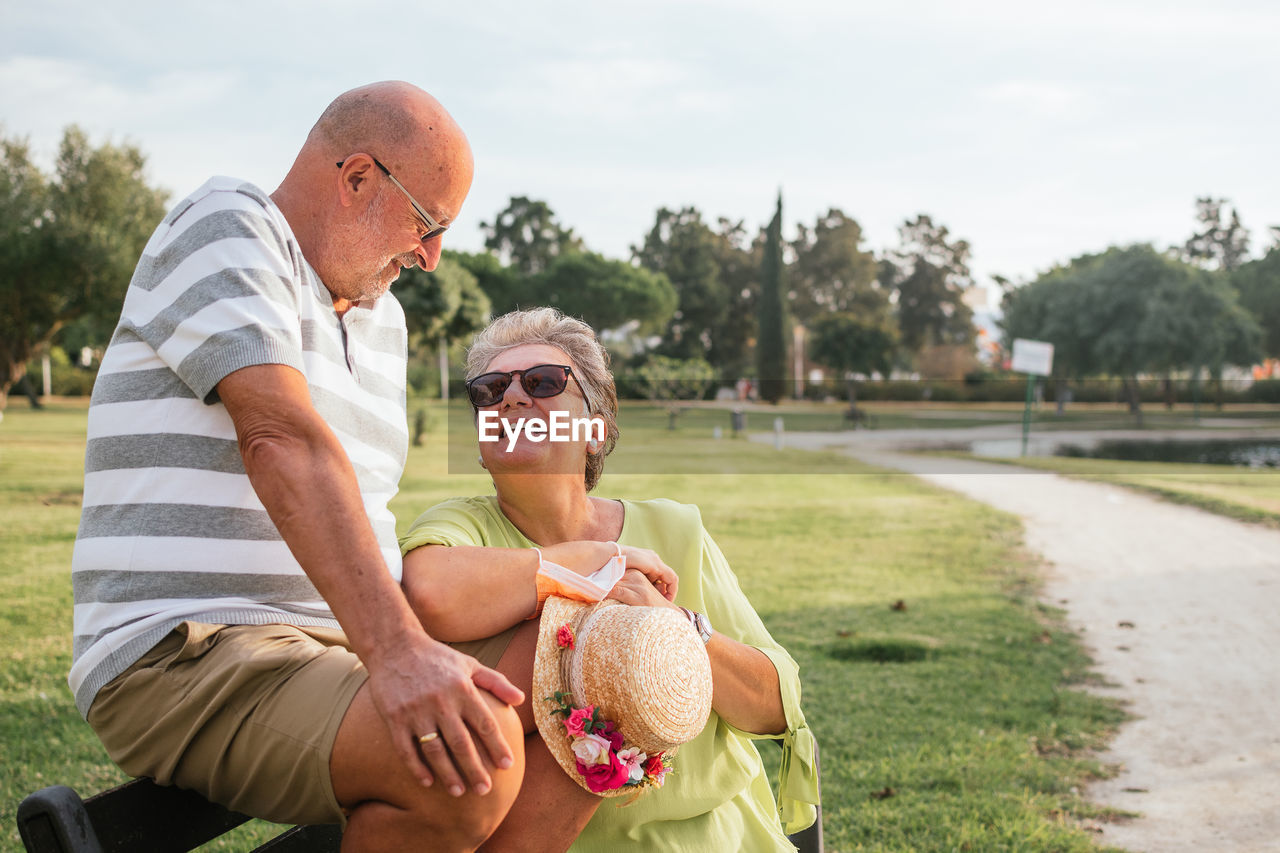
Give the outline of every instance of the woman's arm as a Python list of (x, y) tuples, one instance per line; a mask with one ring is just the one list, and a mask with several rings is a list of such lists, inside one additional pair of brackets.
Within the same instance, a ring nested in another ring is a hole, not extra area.
[[(405, 554), (402, 586), (411, 607), (431, 636), (446, 642), (459, 642), (493, 636), (532, 616), (537, 605), (536, 576), (539, 565), (538, 554), (531, 548), (425, 545)], [(615, 543), (584, 540), (555, 544), (541, 549), (544, 558), (585, 576), (599, 570), (616, 552)], [(654, 551), (624, 546), (628, 567), (635, 567), (650, 586), (661, 582), (674, 598), (679, 579)]]
[(444, 642), (459, 642), (493, 636), (520, 622), (532, 613), (536, 605), (535, 575), (538, 567), (538, 556), (533, 550), (470, 546), (426, 545), (410, 551), (404, 558), (401, 585), (412, 609), (430, 635)]
[[(706, 645), (713, 676), (713, 710), (726, 722), (742, 731), (760, 734), (781, 734), (787, 726), (778, 673), (770, 659), (758, 649), (735, 640), (721, 633), (714, 633)], [(659, 594), (650, 581), (638, 572), (629, 571), (608, 596), (628, 605), (677, 607)]]

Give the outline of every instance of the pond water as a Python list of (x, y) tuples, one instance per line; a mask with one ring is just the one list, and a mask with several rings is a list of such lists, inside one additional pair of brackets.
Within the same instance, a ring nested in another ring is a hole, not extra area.
[(1190, 463), (1256, 468), (1280, 468), (1280, 442), (1251, 440), (1159, 441), (1131, 440), (1104, 440), (1090, 446), (1063, 445), (1056, 448), (1053, 454), (1059, 456), (1139, 461)]
[[(1102, 440), (1090, 443), (1065, 443), (1051, 434), (1030, 435), (1026, 454), (1030, 456), (1059, 456), (1127, 461), (1173, 462), (1244, 467), (1256, 469), (1280, 468), (1280, 442), (1274, 439), (1156, 440)], [(1021, 439), (1002, 438), (981, 440), (947, 447), (981, 456), (1001, 458), (1018, 458), (1022, 453)]]

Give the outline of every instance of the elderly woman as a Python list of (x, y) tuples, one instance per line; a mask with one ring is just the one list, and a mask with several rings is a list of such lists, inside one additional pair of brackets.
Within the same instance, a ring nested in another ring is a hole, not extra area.
[[(811, 824), (817, 799), (812, 739), (800, 708), (797, 664), (768, 634), (694, 506), (663, 500), (614, 500), (590, 495), (617, 440), (617, 398), (605, 351), (588, 325), (547, 308), (505, 314), (480, 334), (467, 355), (467, 389), (480, 425), (500, 423), (499, 440), (479, 441), (480, 462), (492, 477), (495, 495), (451, 500), (424, 512), (402, 541), (405, 593), (430, 634), (499, 669), (526, 692), (526, 704), (517, 710), (525, 726), (525, 781), (512, 810), (485, 849), (612, 850), (625, 849), (772, 851), (793, 849), (783, 834)], [(555, 762), (536, 730), (528, 703), (544, 701), (529, 690), (540, 603), (537, 576), (542, 559), (586, 576), (601, 568), (621, 547), (628, 571), (607, 596), (629, 605), (684, 609), (705, 641), (712, 672), (712, 712), (703, 732), (680, 748), (665, 784), (621, 808), (581, 789)], [(514, 425), (587, 417), (603, 422), (603, 437), (580, 430), (563, 441), (533, 440)], [(781, 809), (777, 808), (753, 739), (783, 739)], [(443, 732), (426, 749), (470, 742), (461, 733)]]

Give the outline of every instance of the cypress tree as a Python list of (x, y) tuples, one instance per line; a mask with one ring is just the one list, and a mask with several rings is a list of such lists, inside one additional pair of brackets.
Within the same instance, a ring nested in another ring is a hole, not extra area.
[(785, 394), (787, 372), (785, 330), (786, 326), (783, 277), (784, 271), (782, 252), (782, 198), (779, 190), (775, 214), (767, 229), (761, 272), (761, 291), (758, 306), (758, 330), (756, 352), (760, 398), (776, 404)]

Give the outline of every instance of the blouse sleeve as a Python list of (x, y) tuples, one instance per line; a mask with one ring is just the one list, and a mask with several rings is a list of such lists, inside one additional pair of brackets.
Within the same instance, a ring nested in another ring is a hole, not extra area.
[(400, 538), (400, 547), (402, 555), (416, 548), (426, 545), (443, 545), (451, 547), (468, 546), (484, 546), (490, 544), (483, 518), (483, 512), (473, 499), (454, 498), (436, 505), (425, 511), (415, 520), (406, 534)]
[(812, 825), (816, 818), (816, 805), (820, 802), (815, 740), (800, 706), (801, 690), (798, 666), (792, 658), (772, 637), (741, 589), (737, 579), (715, 541), (704, 530), (702, 550), (702, 593), (714, 630), (764, 652), (777, 670), (787, 729), (781, 735), (765, 735), (743, 731), (722, 722), (732, 731), (744, 737), (754, 739), (774, 738), (782, 740), (783, 749), (778, 782), (778, 804), (781, 821), (787, 833), (793, 833)]

